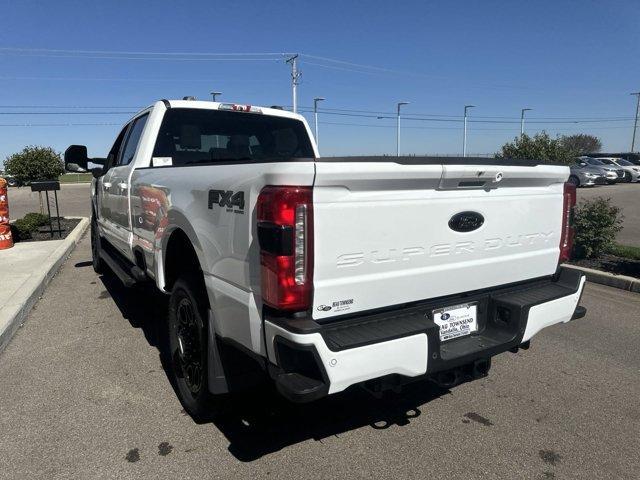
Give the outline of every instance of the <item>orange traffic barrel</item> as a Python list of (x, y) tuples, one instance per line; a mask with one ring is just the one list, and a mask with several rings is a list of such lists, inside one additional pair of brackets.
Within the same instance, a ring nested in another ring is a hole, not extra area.
[(7, 182), (4, 178), (0, 178), (0, 250), (10, 248), (14, 245), (10, 227), (9, 218), (8, 191), (8, 187)]

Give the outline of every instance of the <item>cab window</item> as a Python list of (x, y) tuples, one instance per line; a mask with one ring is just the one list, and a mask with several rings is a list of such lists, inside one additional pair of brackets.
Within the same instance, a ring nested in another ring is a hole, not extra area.
[(127, 138), (121, 151), (121, 154), (118, 161), (118, 165), (128, 165), (133, 159), (139, 143), (140, 139), (148, 118), (148, 114), (141, 116), (134, 120), (127, 135)]

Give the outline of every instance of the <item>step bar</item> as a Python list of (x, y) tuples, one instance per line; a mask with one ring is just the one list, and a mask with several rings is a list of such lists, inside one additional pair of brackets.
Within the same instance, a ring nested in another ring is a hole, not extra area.
[(133, 264), (129, 261), (121, 254), (105, 239), (101, 237), (100, 241), (99, 254), (100, 257), (126, 287), (131, 287), (149, 280), (145, 272), (139, 267)]

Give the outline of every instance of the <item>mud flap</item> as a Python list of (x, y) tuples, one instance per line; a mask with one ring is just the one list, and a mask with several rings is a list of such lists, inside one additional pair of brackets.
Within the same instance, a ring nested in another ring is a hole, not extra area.
[(208, 380), (209, 390), (213, 395), (228, 393), (229, 389), (221, 360), (216, 338), (213, 315), (212, 311), (208, 309)]

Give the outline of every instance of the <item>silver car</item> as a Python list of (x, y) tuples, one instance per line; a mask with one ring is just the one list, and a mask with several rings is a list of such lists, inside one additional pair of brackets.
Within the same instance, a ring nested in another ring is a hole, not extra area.
[(625, 181), (630, 182), (636, 182), (640, 181), (640, 167), (624, 159), (613, 157), (597, 157), (596, 159), (607, 165), (616, 166), (624, 170), (626, 174), (625, 177)]
[[(568, 181), (578, 187), (581, 186), (590, 186), (607, 184), (607, 177), (605, 172), (599, 168), (591, 166), (583, 162), (582, 164), (570, 165), (570, 176)], [(617, 176), (612, 178), (615, 180)]]
[[(579, 164), (585, 163), (591, 166), (598, 167), (604, 171), (607, 175), (607, 182), (610, 184), (625, 181), (625, 177), (629, 175), (621, 168), (616, 165), (608, 165), (595, 158), (589, 157), (580, 157)], [(615, 174), (615, 177), (611, 174)]]

